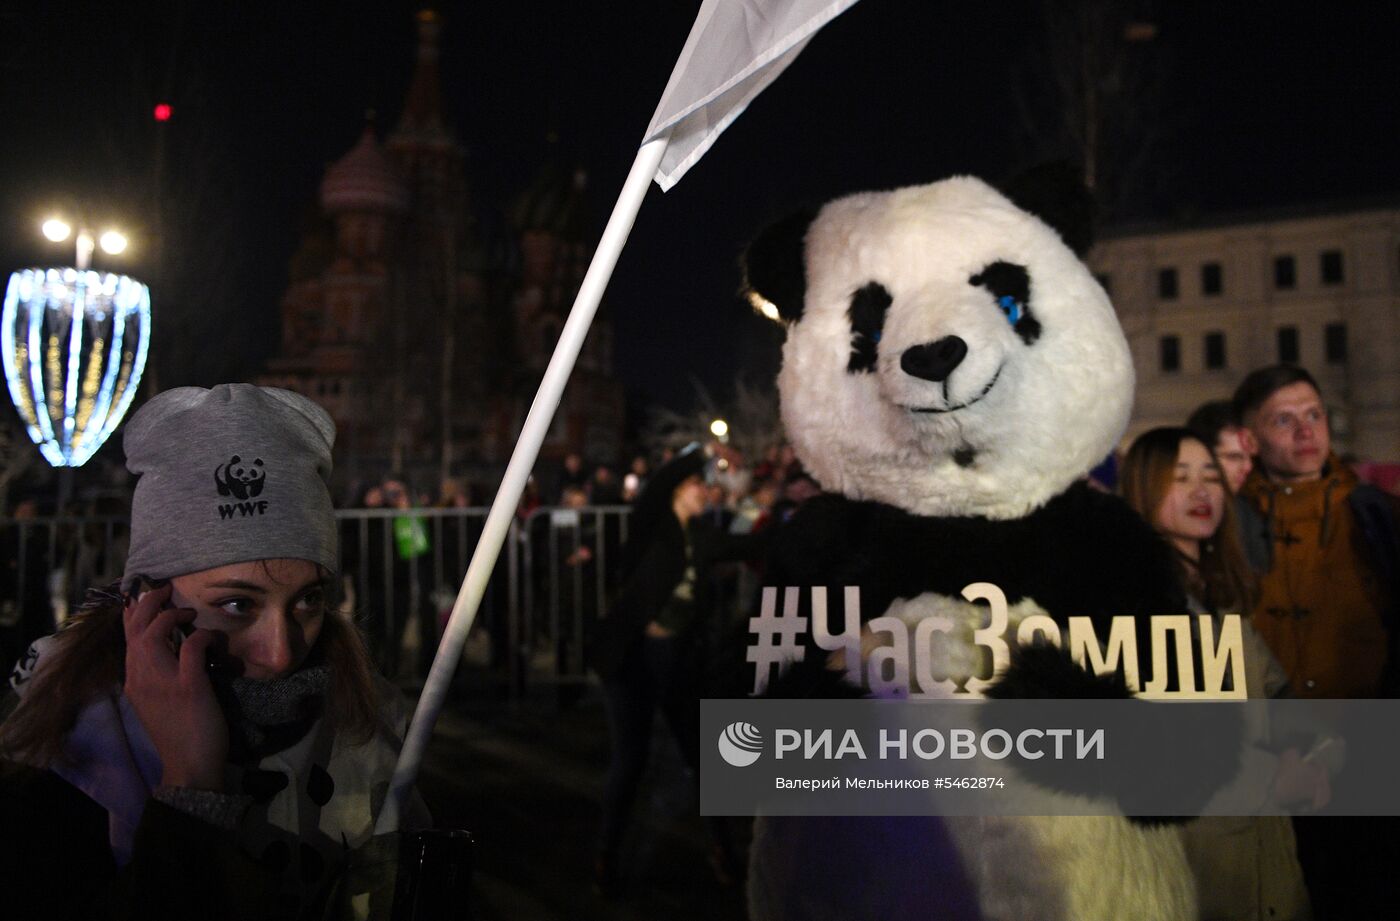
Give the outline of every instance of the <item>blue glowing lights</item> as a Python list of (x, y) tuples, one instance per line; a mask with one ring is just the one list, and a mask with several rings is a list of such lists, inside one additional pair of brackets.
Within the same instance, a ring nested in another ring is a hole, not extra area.
[(34, 269), (11, 273), (0, 320), (0, 344), (8, 390), (30, 436), (52, 466), (81, 467), (118, 427), (136, 394), (147, 357), (151, 325), (149, 288), (129, 277), (69, 268)]

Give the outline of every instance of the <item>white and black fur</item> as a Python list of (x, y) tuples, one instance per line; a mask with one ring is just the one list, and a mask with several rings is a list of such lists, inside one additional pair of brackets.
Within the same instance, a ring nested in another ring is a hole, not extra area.
[[(776, 224), (750, 247), (745, 266), (749, 294), (774, 303), (788, 329), (779, 384), (785, 430), (800, 460), (828, 494), (808, 502), (774, 539), (768, 584), (803, 586), (860, 586), (862, 622), (890, 613), (912, 624), (933, 613), (954, 616), (962, 642), (938, 643), (935, 670), (966, 678), (981, 659), (970, 634), (985, 622), (984, 608), (961, 600), (964, 585), (992, 581), (1006, 593), (1013, 621), (1046, 612), (1064, 628), (1070, 616), (1090, 616), (1105, 637), (1110, 617), (1183, 613), (1186, 606), (1165, 544), (1125, 504), (1078, 481), (1118, 443), (1131, 411), (1134, 377), (1129, 350), (1107, 295), (1075, 252), (1087, 248), (1087, 197), (1041, 174), (1004, 194), (972, 176), (843, 198)], [(900, 877), (854, 882), (860, 891), (909, 890), (911, 899), (882, 900), (881, 918), (944, 918), (1185, 921), (1195, 913), (1194, 885), (1173, 826), (1114, 817), (933, 819), (907, 823), (936, 832), (906, 836), (948, 898), (926, 905)], [(852, 881), (801, 871), (802, 842), (817, 833), (865, 875), (882, 873), (883, 860), (859, 841), (841, 841), (807, 819), (765, 819), (756, 832), (750, 889), (751, 914), (761, 920), (864, 916), (849, 899)], [(987, 693), (997, 697), (1131, 697), (1120, 676), (1093, 676), (1053, 649), (1019, 651)], [(773, 687), (780, 696), (858, 695), (813, 647)], [(795, 907), (820, 903), (816, 892), (826, 883), (843, 887), (832, 914)]]
[[(773, 302), (789, 323), (779, 383), (785, 429), (804, 465), (825, 489), (856, 499), (874, 499), (921, 515), (976, 515), (999, 520), (1019, 518), (1064, 490), (1112, 450), (1129, 420), (1134, 384), (1132, 358), (1107, 296), (1083, 263), (1050, 227), (977, 178), (957, 177), (929, 185), (851, 196), (828, 203), (806, 228), (799, 245), (805, 271), (773, 261), (755, 263), (753, 255), (793, 256), (794, 220), (777, 230), (789, 238), (761, 240), (750, 253), (749, 286)], [(999, 302), (1004, 296), (1018, 299), (1024, 315), (1013, 325)]]

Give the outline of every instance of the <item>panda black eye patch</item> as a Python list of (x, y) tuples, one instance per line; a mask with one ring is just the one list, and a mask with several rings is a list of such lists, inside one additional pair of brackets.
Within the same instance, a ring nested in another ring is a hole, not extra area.
[(1042, 329), (1038, 321), (1031, 313), (1029, 302), (1029, 275), (1023, 266), (1003, 261), (997, 261), (986, 266), (981, 272), (970, 277), (969, 284), (987, 289), (1020, 338), (1028, 345), (1037, 340)]
[(878, 355), (878, 344), (880, 340), (887, 311), (892, 302), (892, 297), (884, 285), (871, 281), (853, 294), (849, 309), (849, 317), (852, 329), (851, 354), (847, 369), (849, 373), (871, 373), (875, 371)]

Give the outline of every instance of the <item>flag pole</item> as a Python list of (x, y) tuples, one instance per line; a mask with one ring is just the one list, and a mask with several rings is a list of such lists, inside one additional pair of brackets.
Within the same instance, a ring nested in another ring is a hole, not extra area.
[(476, 547), (421, 694), (376, 825), (376, 834), (397, 830), (401, 812), (421, 766), (423, 755), (460, 659), (461, 653), (528, 479), (605, 290), (649, 186), (658, 169), (669, 139), (669, 132), (642, 145), (628, 175), (582, 283), (529, 412)]

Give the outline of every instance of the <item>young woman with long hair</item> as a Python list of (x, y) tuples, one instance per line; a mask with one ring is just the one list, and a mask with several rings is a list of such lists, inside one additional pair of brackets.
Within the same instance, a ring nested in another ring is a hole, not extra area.
[[(1237, 535), (1231, 498), (1223, 473), (1211, 449), (1187, 428), (1157, 428), (1144, 433), (1130, 446), (1120, 475), (1122, 497), (1175, 549), (1179, 572), (1192, 608), (1218, 619), (1227, 613), (1244, 615), (1251, 609), (1254, 584)], [(1202, 918), (1206, 921), (1299, 921), (1312, 916), (1290, 820), (1285, 816), (1215, 817), (1199, 818), (1182, 827), (1188, 860), (1197, 876)], [(1286, 693), (1286, 674), (1247, 620), (1241, 625), (1247, 693), (1251, 697), (1276, 697)], [(1274, 770), (1276, 798), (1319, 781), (1316, 767), (1302, 763), (1295, 750), (1267, 768)]]
[(1120, 475), (1120, 489), (1125, 500), (1166, 538), (1175, 551), (1182, 581), (1193, 604), (1210, 613), (1250, 611), (1255, 582), (1242, 551), (1232, 504), (1222, 471), (1210, 448), (1186, 428), (1157, 428), (1142, 434), (1130, 447)]
[[(337, 613), (331, 597), (338, 565), (336, 526), (327, 486), (335, 425), (322, 409), (298, 394), (246, 384), (178, 389), (154, 397), (128, 423), (124, 438), (128, 467), (136, 476), (129, 555), (120, 584), (90, 593), (88, 604), (59, 633), (36, 642), (13, 672), (10, 713), (0, 726), (0, 864), (33, 902), (32, 917), (320, 918), (348, 916), (362, 888), (351, 878), (352, 855), (369, 846), (408, 712), (393, 687), (375, 676), (356, 628)], [(405, 826), (425, 826), (426, 813), (416, 801)]]

